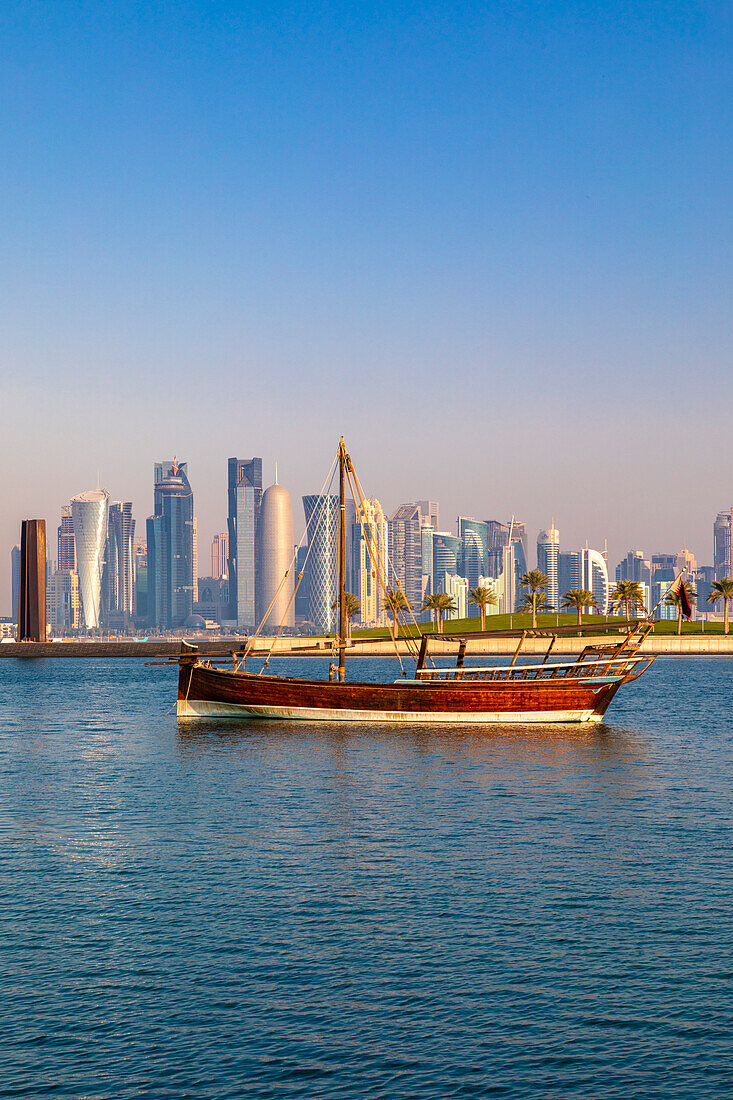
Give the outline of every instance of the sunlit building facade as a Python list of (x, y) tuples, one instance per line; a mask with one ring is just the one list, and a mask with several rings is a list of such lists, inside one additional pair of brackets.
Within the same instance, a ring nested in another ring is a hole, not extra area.
[(283, 486), (275, 483), (264, 492), (261, 502), (259, 526), (259, 552), (257, 566), (257, 613), (258, 623), (267, 615), (262, 628), (273, 632), (280, 628), (293, 629), (295, 622), (293, 590), (294, 583), (293, 556), (293, 518), (290, 494)]
[(386, 565), (388, 546), (388, 534), (387, 521), (380, 503), (377, 499), (364, 501), (365, 516), (352, 525), (352, 561), (351, 576), (353, 593), (359, 599), (361, 606), (359, 616), (362, 626), (381, 625), (387, 621), (384, 610), (382, 588), (373, 558)]
[(71, 503), (79, 587), (82, 609), (82, 625), (88, 630), (99, 629), (101, 622), (102, 600), (102, 587), (108, 531), (109, 503), (109, 493), (105, 490), (89, 490), (72, 498)]

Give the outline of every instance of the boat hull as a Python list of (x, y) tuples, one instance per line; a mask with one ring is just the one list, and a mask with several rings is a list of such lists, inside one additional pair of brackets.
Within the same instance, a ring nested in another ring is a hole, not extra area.
[(553, 682), (417, 681), (388, 684), (327, 682), (259, 675), (185, 664), (180, 665), (177, 713), (180, 719), (215, 718), (249, 718), (312, 721), (407, 724), (532, 724), (583, 722), (600, 722), (623, 678), (557, 680)]

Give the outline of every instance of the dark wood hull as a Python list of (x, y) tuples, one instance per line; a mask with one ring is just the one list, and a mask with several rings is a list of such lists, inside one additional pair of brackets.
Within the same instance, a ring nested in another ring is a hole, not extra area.
[(587, 680), (577, 677), (550, 680), (504, 681), (451, 680), (399, 681), (395, 683), (329, 682), (248, 673), (182, 662), (179, 669), (178, 718), (191, 719), (199, 717), (248, 717), (319, 721), (348, 721), (466, 723), (526, 723), (599, 721), (624, 678), (618, 677), (601, 682), (589, 676)]

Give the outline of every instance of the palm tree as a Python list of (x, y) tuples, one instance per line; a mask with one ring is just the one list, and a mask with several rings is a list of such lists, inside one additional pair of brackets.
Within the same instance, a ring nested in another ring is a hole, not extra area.
[(625, 608), (626, 623), (630, 623), (630, 610), (633, 606), (635, 612), (639, 610), (645, 611), (643, 593), (640, 583), (629, 580), (619, 580), (610, 595), (610, 603), (612, 608), (617, 609), (623, 604)]
[(410, 606), (404, 594), (401, 589), (397, 589), (387, 588), (384, 594), (383, 601), (387, 610), (392, 617), (393, 623), (393, 635), (395, 642), (399, 636), (399, 613), (402, 611), (410, 611)]
[(517, 612), (532, 612), (532, 618), (533, 628), (537, 628), (537, 612), (553, 612), (555, 608), (551, 607), (545, 592), (526, 592), (522, 597), (522, 601), (516, 605)]
[[(345, 596), (346, 628), (347, 640), (351, 640), (352, 619), (361, 611), (361, 604), (359, 599), (352, 593), (346, 591)], [(332, 610), (338, 609), (338, 600), (334, 600), (331, 605)]]
[(677, 608), (677, 634), (680, 635), (682, 631), (682, 619), (683, 611), (681, 593), (681, 589), (684, 588), (690, 605), (696, 602), (696, 592), (691, 583), (684, 580), (680, 587), (676, 591), (667, 593), (664, 600), (665, 606), (673, 606)]
[(598, 604), (592, 592), (589, 590), (577, 588), (568, 590), (563, 597), (561, 606), (566, 609), (574, 608), (577, 610), (578, 622), (579, 627), (582, 623), (582, 609), (585, 607), (598, 607)]
[(422, 610), (429, 610), (435, 613), (438, 633), (443, 633), (443, 617), (446, 612), (454, 612), (456, 609), (453, 599), (450, 595), (443, 593), (437, 593), (426, 596), (423, 602)]
[(489, 586), (480, 586), (469, 590), (469, 602), (473, 605), (479, 608), (481, 627), (482, 633), (486, 628), (486, 610), (487, 606), (496, 606), (498, 603), (498, 597), (494, 589)]
[[(524, 574), (521, 579), (520, 586), (528, 590), (524, 595), (520, 610), (532, 610), (532, 628), (537, 629), (537, 613), (541, 605), (546, 604), (546, 597), (543, 592), (548, 588), (549, 580), (545, 573), (538, 569), (534, 569)], [(544, 606), (545, 611), (550, 609)]]
[(733, 579), (725, 577), (711, 583), (710, 591), (707, 597), (707, 602), (712, 604), (724, 599), (724, 634), (729, 634), (729, 602), (733, 597)]

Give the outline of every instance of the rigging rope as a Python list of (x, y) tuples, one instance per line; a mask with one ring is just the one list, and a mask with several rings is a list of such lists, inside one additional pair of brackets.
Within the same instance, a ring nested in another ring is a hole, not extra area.
[[(282, 615), (280, 623), (270, 646), (264, 663), (260, 671), (260, 676), (268, 666), (274, 648), (281, 635), (291, 605), (294, 600), (303, 577), (313, 544), (310, 541), (303, 565), (285, 610)], [(319, 503), (315, 513), (316, 519), (314, 530), (318, 528), (321, 518), (321, 510), (325, 509), (325, 504), (331, 488), (335, 474), (338, 457), (338, 452), (323, 483), (319, 497)], [(297, 559), (297, 555), (307, 533), (307, 524), (289, 566), (280, 584), (271, 603), (260, 624), (256, 633), (252, 638), (252, 645), (260, 633), (278, 597), (284, 583), (290, 571)], [(251, 644), (244, 653), (242, 664), (251, 648)]]
[[(385, 548), (386, 563), (382, 560), (377, 541), (367, 514), (361, 484), (352, 463), (350, 456), (347, 456), (347, 475), (354, 497), (358, 496), (360, 509), (365, 521), (369, 537), (365, 540), (368, 552), (377, 572), (377, 576), (385, 591), (389, 591), (389, 569), (390, 561), (388, 552)], [(399, 578), (395, 576), (395, 586), (398, 593), (402, 595), (405, 601), (405, 605), (410, 614), (419, 638), (420, 629), (411, 606), (402, 588)], [(411, 635), (405, 634), (404, 639), (408, 652), (417, 665), (418, 662), (419, 648), (416, 640)], [(395, 623), (395, 636), (393, 640), (401, 667), (402, 663), (397, 647), (399, 624), (399, 609), (391, 607), (392, 612)], [(430, 656), (431, 664), (435, 664)], [(406, 629), (409, 624), (405, 623)]]

